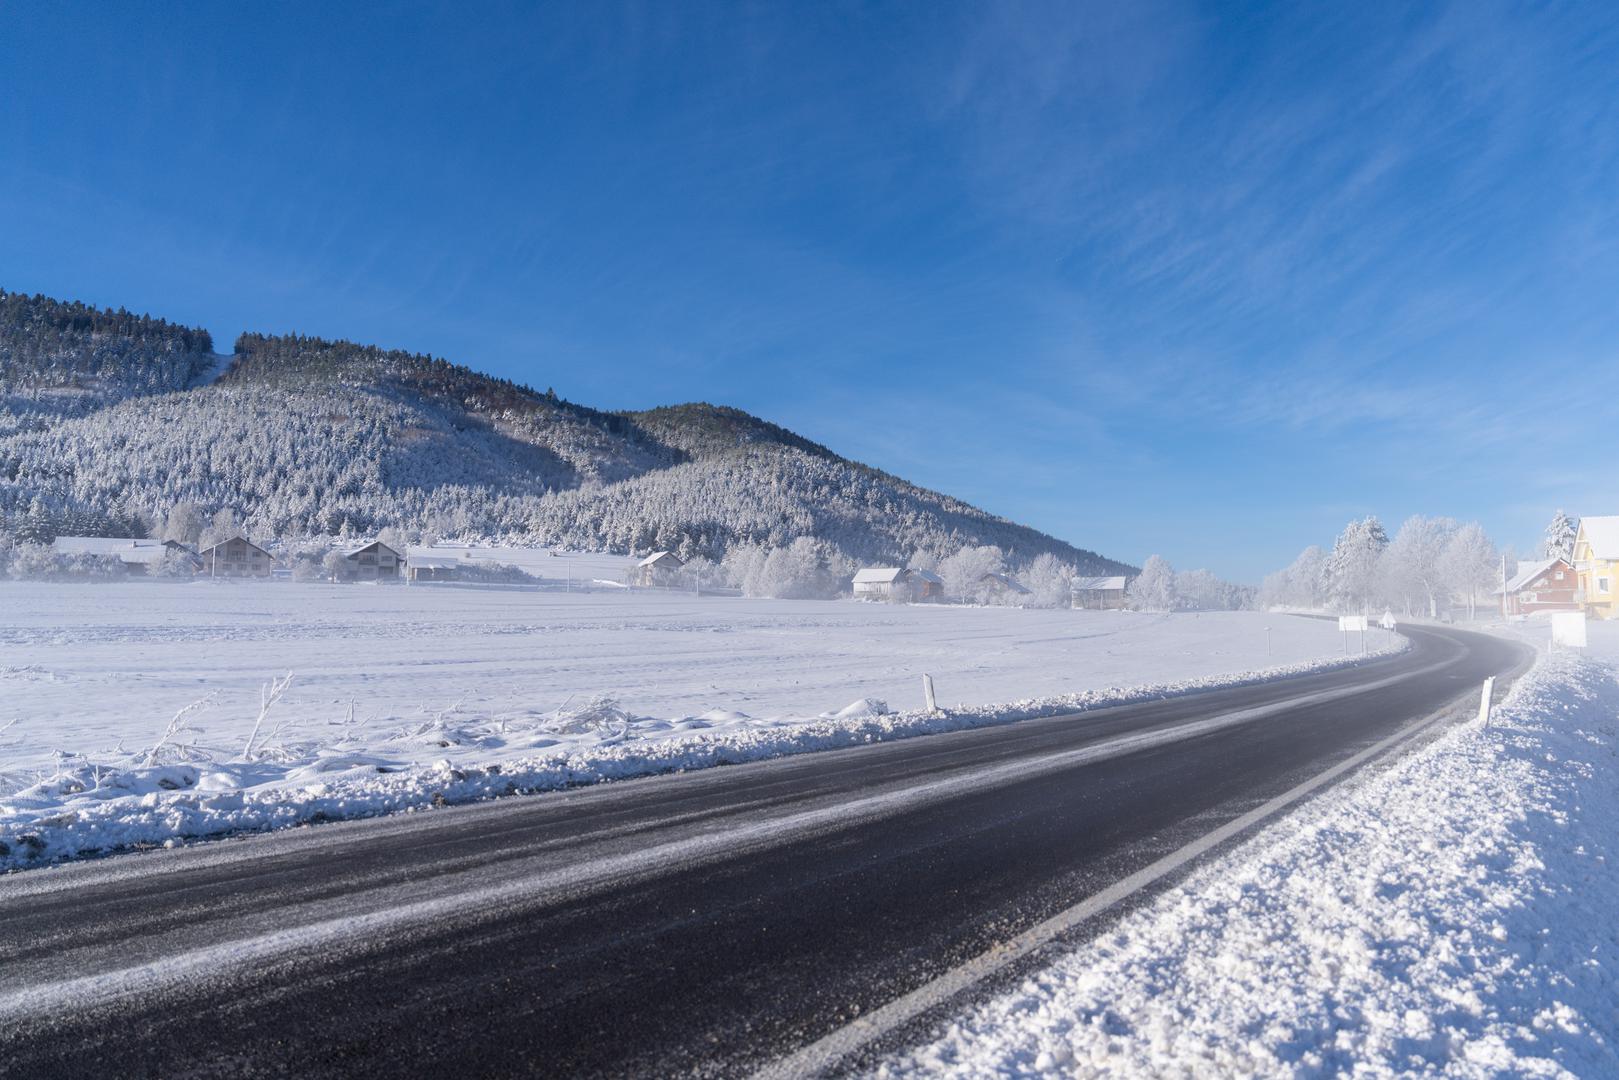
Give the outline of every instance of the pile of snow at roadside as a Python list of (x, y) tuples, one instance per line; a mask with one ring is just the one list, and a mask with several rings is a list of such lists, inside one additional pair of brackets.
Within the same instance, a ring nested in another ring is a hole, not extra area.
[(1316, 1076), (1619, 1076), (1619, 704), (1619, 683), (1611, 666), (1559, 654), (1541, 661), (1484, 729), (1472, 722), (1393, 765), (1317, 800), (1025, 982), (951, 1022), (936, 1042), (881, 1064), (875, 1075)]
[(190, 839), (392, 813), (648, 775), (738, 763), (1049, 716), (1286, 678), (1364, 663), (1410, 646), (1403, 638), (1390, 648), (1359, 657), (1323, 659), (1268, 669), (949, 710), (895, 713), (881, 700), (866, 698), (814, 717), (759, 718), (721, 709), (675, 720), (636, 716), (605, 696), (528, 717), (466, 716), (454, 708), (404, 728), (378, 732), (349, 716), (314, 729), (300, 725), (281, 730), (269, 719), (252, 752), (215, 745), (181, 710), (157, 746), (96, 756), (65, 755), (43, 779), (0, 786), (0, 870), (16, 870), (92, 853), (178, 843)]

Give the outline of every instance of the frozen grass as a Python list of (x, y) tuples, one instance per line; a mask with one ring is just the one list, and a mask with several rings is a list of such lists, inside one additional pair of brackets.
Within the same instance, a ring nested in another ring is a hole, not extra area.
[[(0, 867), (24, 867), (95, 851), (389, 812), (950, 730), (1287, 675), (1344, 662), (1338, 632), (1318, 621), (1237, 613), (1171, 617), (1061, 611), (895, 608), (861, 604), (407, 589), (142, 583), (100, 590), (58, 586), (0, 593), (51, 602), (1, 630), (25, 660), (6, 685), (23, 691), (7, 701), (34, 708), (0, 738), (7, 765), (0, 782)], [(895, 712), (884, 689), (919, 699), (921, 670), (931, 670), (958, 703), (938, 712)], [(400, 684), (438, 704), (400, 708)], [(658, 715), (643, 700), (697, 704)], [(296, 674), (267, 686), (266, 663)], [(738, 707), (742, 702), (775, 702), (756, 714)]]
[[(1544, 661), (1522, 681), (1487, 729), (1466, 726), (1391, 767), (1318, 800), (1013, 990), (960, 1017), (933, 1043), (882, 1065), (877, 1075), (1018, 1076), (1048, 1074), (1095, 1076), (1619, 1076), (1619, 921), (1619, 686), (1612, 666), (1564, 654)], [(1603, 628), (1602, 654), (1614, 637)]]

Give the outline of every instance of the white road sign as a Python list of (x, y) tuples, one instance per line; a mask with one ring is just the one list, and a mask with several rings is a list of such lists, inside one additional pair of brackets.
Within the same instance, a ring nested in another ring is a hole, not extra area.
[(1368, 621), (1365, 615), (1346, 615), (1339, 618), (1339, 630), (1347, 632), (1354, 631), (1365, 632), (1368, 628)]

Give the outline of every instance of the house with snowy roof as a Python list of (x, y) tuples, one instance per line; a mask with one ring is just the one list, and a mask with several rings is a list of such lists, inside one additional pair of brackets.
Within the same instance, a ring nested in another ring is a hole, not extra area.
[(1583, 608), (1592, 617), (1604, 619), (1619, 617), (1619, 515), (1581, 518), (1574, 543), (1572, 563), (1579, 576), (1580, 597)]
[(198, 555), (202, 563), (200, 572), (212, 577), (251, 577), (270, 578), (275, 565), (275, 559), (270, 553), (239, 534), (237, 534), (199, 551)]
[(638, 561), (633, 572), (633, 584), (646, 587), (673, 584), (674, 575), (684, 566), (684, 561), (670, 551), (657, 551)]
[(1520, 563), (1516, 574), (1495, 595), (1502, 597), (1503, 613), (1509, 616), (1530, 615), (1542, 612), (1581, 611), (1579, 596), (1579, 577), (1570, 561), (1560, 558), (1529, 563)]
[(1070, 587), (1071, 608), (1094, 610), (1124, 610), (1127, 605), (1126, 592), (1129, 578), (1121, 575), (1075, 578)]
[(347, 551), (344, 556), (348, 567), (348, 577), (360, 581), (397, 581), (405, 561), (404, 555), (378, 540)]
[(901, 603), (938, 600), (942, 597), (943, 581), (930, 571), (906, 568), (872, 567), (859, 570), (852, 579), (852, 592), (856, 599)]
[(148, 575), (156, 572), (172, 552), (185, 559), (194, 571), (203, 563), (188, 547), (175, 541), (140, 538), (125, 538), (58, 536), (52, 542), (52, 551), (62, 555), (113, 556), (121, 562), (126, 573), (136, 575)]
[(1013, 604), (1030, 595), (1030, 591), (1012, 576), (1002, 573), (993, 572), (982, 575), (978, 583), (980, 593), (988, 603)]

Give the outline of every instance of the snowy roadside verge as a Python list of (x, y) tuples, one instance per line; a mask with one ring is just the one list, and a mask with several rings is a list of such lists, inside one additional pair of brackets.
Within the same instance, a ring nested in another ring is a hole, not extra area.
[[(678, 771), (747, 762), (1039, 718), (1298, 677), (1370, 663), (1410, 647), (1403, 637), (1392, 647), (1362, 656), (1332, 658), (1255, 671), (935, 712), (890, 713), (880, 702), (864, 700), (820, 717), (756, 720), (741, 714), (717, 712), (671, 721), (632, 716), (606, 701), (544, 715), (529, 727), (470, 723), (447, 712), (431, 722), (383, 737), (358, 732), (315, 742), (267, 735), (249, 760), (219, 760), (222, 754), (187, 743), (183, 717), (177, 717), (169, 743), (104, 762), (75, 758), (50, 775), (0, 797), (0, 870), (19, 870), (95, 853), (177, 844), (186, 840), (401, 812)], [(425, 752), (439, 760), (420, 764), (411, 758)]]
[(936, 1042), (881, 1065), (876, 1075), (1303, 1075), (1588, 1076), (1619, 1074), (1619, 1017), (1614, 1009), (1619, 942), (1612, 908), (1619, 889), (1619, 682), (1612, 667), (1561, 655), (1544, 659), (1522, 679), (1486, 729), (1469, 723), (1389, 766), (1318, 799), (1026, 981), (952, 1022)]

